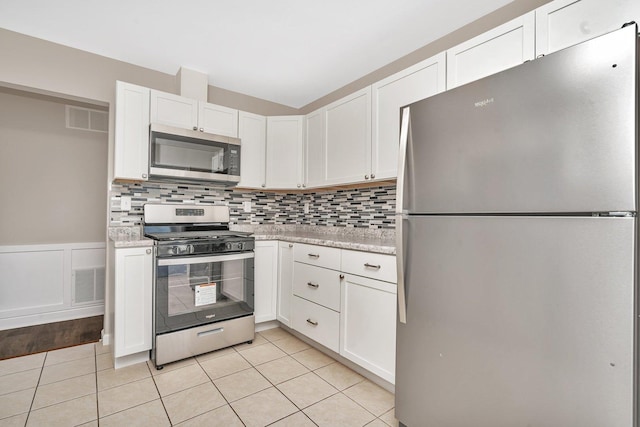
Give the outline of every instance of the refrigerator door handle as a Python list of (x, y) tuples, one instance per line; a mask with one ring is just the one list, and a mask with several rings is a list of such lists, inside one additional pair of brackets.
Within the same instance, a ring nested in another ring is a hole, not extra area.
[(410, 117), (410, 111), (409, 107), (405, 107), (402, 111), (402, 119), (400, 133), (400, 143), (398, 168), (395, 223), (396, 231), (396, 252), (397, 274), (398, 315), (399, 322), (406, 323), (406, 292), (404, 280), (404, 259), (403, 218), (403, 200), (405, 180), (406, 155), (408, 142), (410, 135), (409, 129)]
[(397, 286), (398, 308), (398, 319), (400, 323), (406, 323), (407, 319), (406, 298), (406, 292), (404, 280), (404, 260), (403, 223), (404, 219), (403, 215), (396, 215), (395, 219), (396, 225), (396, 252), (397, 274)]
[(404, 207), (404, 194), (405, 178), (406, 160), (408, 141), (410, 137), (409, 125), (410, 123), (410, 107), (404, 107), (402, 111), (398, 159), (397, 178), (396, 205), (396, 214), (402, 214)]

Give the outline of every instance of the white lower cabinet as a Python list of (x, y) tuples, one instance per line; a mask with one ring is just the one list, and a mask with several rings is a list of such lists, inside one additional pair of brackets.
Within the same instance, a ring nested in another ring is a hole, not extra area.
[(305, 335), (333, 351), (339, 352), (339, 346), (340, 340), (339, 336), (340, 318), (340, 313), (327, 308), (294, 295), (293, 299), (292, 314), (292, 328)]
[(152, 299), (153, 277), (153, 260), (152, 249), (148, 247), (134, 247), (132, 248), (115, 248), (114, 253), (114, 279), (115, 283), (114, 290), (114, 357), (117, 358), (151, 350), (152, 345)]
[(297, 243), (293, 245), (293, 294), (291, 302), (291, 320), (290, 327), (322, 345), (359, 365), (385, 380), (394, 383), (395, 377), (396, 299), (397, 290), (395, 256)]
[(391, 383), (395, 382), (395, 349), (396, 327), (396, 284), (352, 275), (345, 275), (342, 286), (340, 329), (340, 354)]
[(255, 323), (276, 320), (277, 291), (278, 271), (278, 241), (256, 241), (254, 251), (255, 255), (254, 266), (254, 307)]
[(279, 242), (278, 261), (278, 274), (277, 297), (276, 320), (291, 328), (291, 310), (293, 294), (293, 269), (294, 265), (293, 244), (286, 242)]

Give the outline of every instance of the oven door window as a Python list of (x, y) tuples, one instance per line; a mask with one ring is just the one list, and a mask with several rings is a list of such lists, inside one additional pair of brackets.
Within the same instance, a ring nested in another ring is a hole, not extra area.
[(234, 254), (227, 254), (218, 256), (173, 258), (158, 259), (156, 271), (156, 332), (161, 333), (252, 314), (254, 304), (253, 290), (254, 256), (253, 252)]
[(171, 136), (158, 133), (154, 133), (151, 142), (151, 166), (169, 169), (225, 174), (229, 174), (229, 157), (228, 153), (229, 147), (228, 143), (196, 140), (190, 138), (172, 135)]

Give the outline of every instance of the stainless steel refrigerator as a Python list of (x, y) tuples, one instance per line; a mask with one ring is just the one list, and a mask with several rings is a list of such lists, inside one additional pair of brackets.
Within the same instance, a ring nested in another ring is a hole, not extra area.
[(408, 427), (498, 427), (503, 426), (628, 427), (637, 425), (637, 250), (638, 38), (635, 24), (413, 104), (402, 110), (400, 170), (398, 181), (397, 247), (399, 315), (397, 330), (396, 419)]

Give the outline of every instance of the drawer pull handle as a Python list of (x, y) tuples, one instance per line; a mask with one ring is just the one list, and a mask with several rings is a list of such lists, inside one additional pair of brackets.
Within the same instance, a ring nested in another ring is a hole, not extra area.
[(215, 328), (217, 329), (207, 330), (209, 331), (198, 332), (196, 336), (201, 337), (213, 334), (219, 333), (224, 331), (224, 328)]
[(320, 255), (318, 254), (313, 254), (309, 253), (308, 256), (312, 258), (318, 259)]
[(310, 282), (307, 283), (308, 286), (313, 288), (315, 289), (319, 288), (319, 284), (314, 283)]
[(377, 270), (381, 268), (381, 266), (379, 265), (375, 265), (367, 263), (366, 263), (363, 265), (367, 268), (372, 268)]
[(318, 324), (318, 322), (316, 321), (310, 320), (312, 319), (308, 319), (305, 321), (313, 326), (317, 326)]

